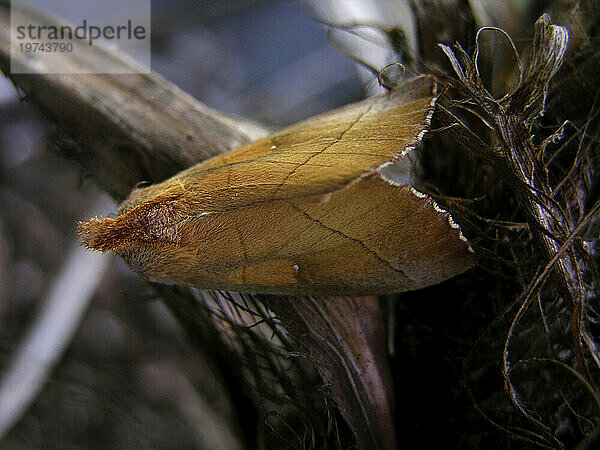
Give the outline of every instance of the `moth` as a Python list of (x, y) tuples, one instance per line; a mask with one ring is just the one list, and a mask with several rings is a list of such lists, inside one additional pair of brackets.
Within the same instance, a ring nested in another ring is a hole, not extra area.
[(468, 269), (475, 262), (472, 250), (449, 214), (438, 207), (432, 199), (409, 186), (396, 183), (385, 175), (385, 168), (419, 146), (430, 125), (436, 99), (436, 82), (433, 76), (420, 76), (384, 94), (306, 120), (249, 145), (198, 164), (161, 183), (133, 190), (114, 218), (92, 219), (77, 226), (84, 246), (103, 252), (110, 251), (120, 256), (136, 271), (154, 281), (182, 284), (204, 289), (286, 294), (347, 295), (383, 294), (417, 289), (443, 281)]

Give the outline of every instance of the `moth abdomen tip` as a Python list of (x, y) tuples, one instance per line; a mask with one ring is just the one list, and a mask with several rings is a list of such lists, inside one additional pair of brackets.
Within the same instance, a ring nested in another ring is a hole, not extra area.
[(121, 244), (125, 235), (123, 227), (117, 219), (106, 218), (106, 219), (91, 218), (86, 222), (82, 221), (78, 222), (77, 230), (80, 237), (80, 241), (81, 245), (89, 249), (104, 252), (112, 251), (118, 248)]

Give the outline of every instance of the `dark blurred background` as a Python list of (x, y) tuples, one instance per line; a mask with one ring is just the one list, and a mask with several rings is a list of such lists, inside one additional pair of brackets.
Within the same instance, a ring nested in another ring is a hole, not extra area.
[(346, 103), (361, 96), (361, 87), (352, 61), (339, 53), (329, 45), (324, 27), (314, 18), (305, 3), (298, 1), (180, 1), (175, 5), (171, 2), (153, 2), (152, 68), (206, 104), (227, 113), (238, 114), (278, 126), (286, 125)]

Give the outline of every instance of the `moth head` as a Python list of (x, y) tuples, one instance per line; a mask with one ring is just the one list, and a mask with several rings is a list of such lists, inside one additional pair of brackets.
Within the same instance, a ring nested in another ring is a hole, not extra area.
[(79, 222), (78, 229), (82, 243), (85, 247), (102, 252), (110, 251), (121, 254), (130, 248), (142, 245), (153, 246), (176, 244), (180, 238), (177, 229), (178, 218), (180, 217), (181, 199), (184, 191), (182, 187), (177, 185), (165, 190), (158, 191), (152, 187), (141, 189), (134, 189), (128, 198), (120, 207), (116, 218), (92, 218), (86, 222)]

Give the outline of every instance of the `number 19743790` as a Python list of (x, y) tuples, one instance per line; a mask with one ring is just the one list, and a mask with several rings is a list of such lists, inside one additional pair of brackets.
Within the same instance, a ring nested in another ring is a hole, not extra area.
[(25, 53), (44, 52), (54, 52), (52, 53), (61, 52), (59, 53), (72, 52), (73, 50), (73, 44), (68, 42), (55, 43), (33, 42), (29, 42), (25, 43), (19, 43), (19, 47), (20, 51)]

